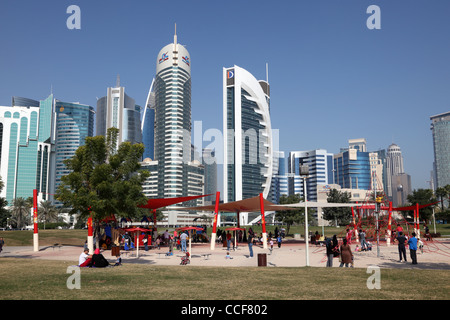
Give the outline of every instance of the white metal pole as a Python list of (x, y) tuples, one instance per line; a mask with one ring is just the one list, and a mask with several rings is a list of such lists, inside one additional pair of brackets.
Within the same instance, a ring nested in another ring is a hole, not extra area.
[(305, 204), (305, 243), (306, 247), (305, 251), (306, 255), (306, 266), (309, 266), (309, 241), (308, 232), (309, 234), (308, 227), (308, 218), (307, 199), (306, 180), (307, 176), (304, 176), (304, 194), (305, 200), (304, 198)]

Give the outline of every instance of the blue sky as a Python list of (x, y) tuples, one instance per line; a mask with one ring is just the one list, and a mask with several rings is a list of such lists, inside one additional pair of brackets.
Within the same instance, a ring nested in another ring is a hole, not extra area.
[[(128, 95), (136, 99), (137, 104), (143, 105), (155, 71), (157, 54), (162, 47), (173, 41), (174, 24), (177, 24), (178, 41), (190, 51), (192, 72), (192, 121), (202, 121), (203, 131), (213, 127), (222, 130), (222, 68), (237, 65), (246, 69), (259, 79), (266, 79), (266, 62), (269, 66), (272, 127), (280, 130), (280, 149), (286, 152), (321, 148), (333, 153), (348, 145), (348, 139), (366, 138), (369, 151), (385, 149), (393, 142), (399, 145), (403, 153), (406, 172), (411, 175), (413, 188), (427, 188), (433, 161), (433, 150), (429, 116), (450, 111), (450, 55), (449, 26), (450, 0), (422, 1), (388, 0), (292, 0), (267, 1), (263, 0), (123, 1), (83, 1), (79, 0), (35, 1), (1, 0), (0, 8), (0, 105), (10, 105), (12, 96), (16, 95), (40, 100), (48, 96), (52, 87), (55, 98), (69, 102), (76, 101), (96, 107), (96, 98), (106, 95), (106, 88), (115, 85), (117, 73)], [(70, 30), (66, 27), (67, 7), (74, 4), (81, 8), (81, 30)], [(381, 30), (368, 30), (365, 22), (371, 15), (365, 12), (370, 5), (378, 5), (381, 10)]]

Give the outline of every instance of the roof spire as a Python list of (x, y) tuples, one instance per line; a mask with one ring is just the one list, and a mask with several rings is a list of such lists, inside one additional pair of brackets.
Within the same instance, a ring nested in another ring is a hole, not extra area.
[(116, 87), (120, 87), (120, 76), (118, 73), (116, 81)]
[(176, 22), (175, 24), (175, 29), (174, 40), (174, 44), (177, 44), (177, 40), (176, 27)]

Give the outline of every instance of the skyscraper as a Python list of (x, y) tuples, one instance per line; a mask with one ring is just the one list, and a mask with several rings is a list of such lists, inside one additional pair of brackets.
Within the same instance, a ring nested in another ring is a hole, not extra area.
[[(235, 201), (249, 198), (263, 194), (264, 198), (268, 198), (271, 187), (273, 164), (272, 132), (270, 116), (270, 89), (268, 81), (259, 81), (245, 69), (236, 66), (223, 69), (223, 121), (224, 143), (224, 202)], [(245, 224), (246, 215), (241, 215)]]
[(339, 185), (343, 188), (350, 189), (359, 189), (368, 190), (372, 189), (370, 158), (369, 152), (366, 152), (365, 139), (357, 139), (355, 140), (349, 140), (349, 148), (339, 153), (334, 155), (334, 183)]
[(190, 134), (191, 130), (191, 75), (190, 54), (185, 48), (177, 42), (177, 36), (175, 32), (173, 43), (167, 45), (160, 50), (156, 61), (155, 94), (155, 158), (158, 162), (159, 168), (158, 173), (159, 197), (180, 197), (187, 194), (187, 165), (190, 160), (191, 148)]
[(155, 134), (154, 136), (155, 122), (155, 104), (154, 79), (153, 80), (150, 87), (145, 106), (144, 107), (141, 123), (142, 137), (142, 141), (145, 147), (143, 155), (143, 159), (154, 159), (154, 140)]
[(55, 145), (55, 189), (57, 189), (61, 181), (61, 177), (70, 173), (69, 170), (65, 167), (64, 160), (73, 157), (78, 147), (84, 145), (86, 137), (94, 135), (94, 110), (92, 106), (76, 103), (70, 103), (57, 100), (55, 102), (55, 124), (56, 128)]
[(288, 165), (289, 169), (289, 186), (290, 194), (298, 194), (302, 197), (304, 196), (303, 185), (303, 181), (300, 175), (300, 166), (307, 165), (309, 169), (309, 176), (306, 182), (308, 201), (317, 201), (318, 191), (318, 185), (326, 185), (333, 182), (333, 155), (322, 148), (317, 150), (303, 151), (298, 151), (290, 152)]
[(404, 166), (402, 153), (400, 147), (393, 142), (387, 149), (386, 160), (386, 171), (387, 185), (386, 187), (388, 196), (391, 200), (395, 190), (393, 190), (393, 181), (394, 176), (404, 173)]
[(127, 141), (134, 143), (142, 143), (142, 137), (140, 117), (140, 106), (136, 105), (134, 99), (128, 96), (125, 92), (125, 88), (120, 86), (119, 76), (115, 87), (109, 87), (107, 90), (107, 95), (97, 100), (96, 125), (96, 135), (106, 135), (108, 129), (112, 127), (119, 129), (118, 144)]
[(448, 112), (436, 115), (430, 117), (431, 122), (432, 120), (431, 128), (433, 140), (434, 154), (434, 165), (435, 187), (438, 188), (443, 187), (450, 184), (450, 111)]
[[(41, 100), (38, 108), (35, 101), (27, 98), (13, 99), (14, 107), (1, 107), (0, 111), (1, 127), (1, 152), (0, 173), (5, 186), (2, 194), (10, 204), (16, 198), (20, 197), (27, 198), (33, 196), (33, 189), (38, 189), (38, 200), (53, 200), (54, 188), (54, 167), (52, 163), (54, 159), (54, 98), (51, 94), (47, 99)], [(29, 103), (33, 106), (17, 106), (18, 103), (25, 104)]]

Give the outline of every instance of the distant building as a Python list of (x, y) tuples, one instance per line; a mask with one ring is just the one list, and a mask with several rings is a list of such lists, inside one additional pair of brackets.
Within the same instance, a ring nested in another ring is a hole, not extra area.
[(134, 99), (128, 96), (125, 92), (125, 88), (120, 86), (119, 77), (115, 87), (107, 88), (107, 95), (97, 100), (96, 123), (96, 135), (101, 135), (106, 136), (108, 129), (112, 127), (119, 128), (118, 145), (123, 142), (128, 141), (133, 144), (142, 142), (142, 137), (140, 117), (140, 106), (136, 105)]
[(435, 115), (430, 117), (431, 122), (431, 128), (433, 140), (434, 160), (434, 173), (435, 177), (434, 181), (434, 185), (436, 189), (450, 184), (450, 112)]

